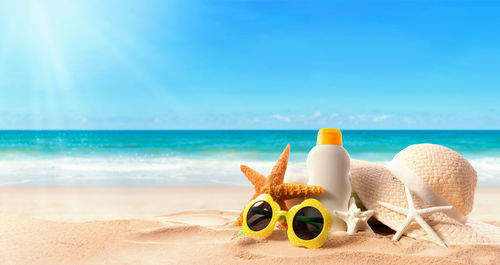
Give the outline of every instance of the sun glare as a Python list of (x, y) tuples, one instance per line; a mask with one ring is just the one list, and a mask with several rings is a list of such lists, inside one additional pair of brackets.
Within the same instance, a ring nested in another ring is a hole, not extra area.
[(33, 34), (33, 40), (36, 40), (36, 46), (39, 51), (39, 57), (45, 62), (44, 66), (50, 66), (50, 71), (53, 71), (55, 76), (58, 77), (54, 80), (57, 84), (57, 87), (64, 89), (70, 89), (70, 78), (58, 40), (58, 36), (54, 34), (54, 23), (50, 20), (50, 16), (47, 12), (47, 8), (44, 7), (40, 1), (32, 1), (29, 7), (30, 29)]
[(14, 55), (15, 62), (23, 73), (23, 78), (30, 86), (31, 93), (30, 97), (35, 99), (29, 101), (30, 106), (25, 106), (31, 110), (33, 126), (37, 128), (47, 127), (59, 129), (64, 115), (68, 115), (65, 110), (69, 108), (76, 112), (83, 112), (79, 107), (75, 83), (73, 77), (74, 73), (68, 63), (74, 51), (74, 39), (84, 22), (81, 11), (74, 2), (34, 1), (11, 1), (5, 9), (8, 16), (3, 51)]

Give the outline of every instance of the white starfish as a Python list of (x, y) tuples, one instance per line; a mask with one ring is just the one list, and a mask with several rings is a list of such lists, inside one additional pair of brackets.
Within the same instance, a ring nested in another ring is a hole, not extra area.
[(375, 234), (367, 222), (374, 213), (374, 210), (370, 210), (362, 212), (356, 205), (354, 196), (350, 198), (348, 211), (341, 211), (333, 210), (333, 214), (345, 221), (347, 225), (347, 234), (352, 235), (358, 231), (364, 228), (368, 232), (373, 235)]
[(448, 247), (439, 236), (425, 220), (421, 216), (421, 214), (427, 214), (445, 210), (448, 210), (452, 208), (452, 206), (438, 206), (421, 209), (416, 209), (414, 203), (411, 193), (408, 187), (405, 184), (405, 191), (407, 199), (409, 209), (406, 209), (383, 202), (378, 201), (379, 204), (387, 208), (402, 214), (404, 214), (408, 217), (406, 219), (394, 236), (392, 240), (396, 241), (399, 240), (405, 230), (411, 222), (414, 219), (438, 244), (446, 248)]

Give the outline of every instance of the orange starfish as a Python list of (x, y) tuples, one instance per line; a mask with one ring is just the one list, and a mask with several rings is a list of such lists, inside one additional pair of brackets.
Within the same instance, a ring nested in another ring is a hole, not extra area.
[[(288, 159), (289, 157), (290, 145), (287, 146), (274, 166), (271, 172), (267, 178), (256, 171), (244, 165), (240, 165), (240, 169), (254, 186), (255, 192), (250, 201), (254, 199), (262, 193), (269, 194), (279, 205), (282, 211), (287, 211), (288, 209), (285, 203), (285, 200), (315, 196), (323, 193), (324, 189), (319, 186), (305, 185), (301, 184), (283, 183), (285, 172), (287, 168)], [(236, 226), (241, 226), (243, 219), (243, 210), (235, 223)], [(280, 219), (280, 224), (286, 228), (286, 221)]]

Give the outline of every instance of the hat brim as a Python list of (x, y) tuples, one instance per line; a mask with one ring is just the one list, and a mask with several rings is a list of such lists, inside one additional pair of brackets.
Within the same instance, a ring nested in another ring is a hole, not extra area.
[[(407, 209), (408, 206), (404, 189), (404, 184), (382, 163), (373, 163), (355, 159), (351, 159), (351, 166), (350, 170), (352, 189), (356, 193), (363, 204), (367, 209), (375, 211), (375, 218), (392, 229), (397, 231), (406, 219), (406, 216), (383, 206), (377, 202), (384, 202)], [(441, 212), (437, 212), (423, 216), (426, 221), (447, 245), (461, 245), (482, 244), (495, 245), (500, 244), (500, 227), (495, 226), (473, 220), (469, 220), (465, 223), (461, 223), (453, 219), (446, 214)], [(413, 238), (432, 241), (432, 239), (414, 220), (407, 228), (403, 234)], [(431, 207), (413, 194), (414, 203), (417, 209)]]

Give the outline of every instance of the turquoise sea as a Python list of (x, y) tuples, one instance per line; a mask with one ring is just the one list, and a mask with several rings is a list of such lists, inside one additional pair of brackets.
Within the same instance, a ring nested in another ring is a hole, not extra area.
[[(239, 164), (246, 164), (267, 175), (286, 144), (291, 144), (290, 166), (286, 174), (306, 174), (305, 162), (308, 152), (315, 144), (317, 131), (309, 130), (275, 130), (217, 131), (212, 131), (0, 131), (0, 186), (107, 185), (166, 185), (189, 186), (250, 186), (248, 182), (239, 170)], [(500, 131), (427, 131), (371, 130), (344, 130), (343, 135), (344, 146), (353, 158), (377, 162), (390, 161), (394, 155), (408, 145), (420, 143), (431, 143), (443, 145), (453, 149), (467, 157), (478, 172), (480, 185), (500, 185)]]

